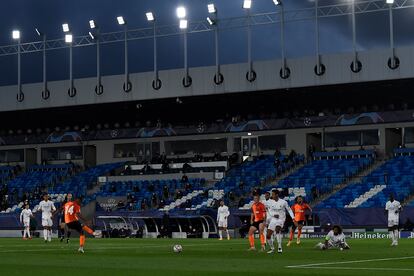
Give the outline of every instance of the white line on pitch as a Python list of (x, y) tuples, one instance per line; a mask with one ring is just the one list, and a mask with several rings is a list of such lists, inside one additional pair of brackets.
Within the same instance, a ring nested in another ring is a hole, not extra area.
[(328, 269), (347, 270), (378, 270), (385, 271), (383, 270), (390, 271), (414, 271), (414, 267), (413, 269), (409, 268), (380, 268), (374, 267), (370, 268), (360, 267), (342, 267), (324, 266), (317, 267), (311, 266), (313, 267), (305, 267), (308, 269)]
[(286, 268), (311, 268), (317, 266), (324, 266), (340, 264), (344, 264), (361, 263), (373, 262), (382, 261), (402, 260), (409, 259), (414, 259), (414, 256), (408, 256), (410, 257), (406, 257), (386, 258), (376, 259), (356, 260), (352, 261), (332, 262), (323, 263), (311, 264), (306, 264), (300, 265), (286, 266)]

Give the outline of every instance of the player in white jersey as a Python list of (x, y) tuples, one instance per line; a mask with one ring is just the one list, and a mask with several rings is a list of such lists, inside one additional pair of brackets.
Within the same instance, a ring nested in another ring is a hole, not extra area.
[(221, 200), (220, 203), (220, 207), (218, 208), (217, 217), (217, 221), (219, 229), (219, 240), (223, 240), (223, 229), (226, 233), (228, 241), (229, 239), (230, 241), (230, 237), (228, 229), (228, 218), (230, 214), (229, 209), (226, 205), (225, 205), (223, 200)]
[[(20, 215), (20, 221), (23, 225), (24, 226), (23, 237), (24, 240), (29, 239), (33, 239), (31, 238), (30, 229), (30, 220), (33, 216), (32, 212), (29, 208), (29, 206), (30, 205), (26, 204)], [(27, 238), (26, 237), (27, 235)]]
[(394, 199), (394, 195), (392, 193), (389, 198), (389, 200), (386, 204), (385, 209), (388, 213), (388, 228), (390, 237), (392, 241), (391, 247), (392, 246), (396, 246), (398, 245), (399, 233), (399, 215), (402, 209), (400, 202)]
[(46, 242), (48, 241), (51, 242), (52, 230), (53, 223), (52, 218), (56, 209), (53, 202), (49, 200), (49, 196), (46, 193), (43, 197), (44, 200), (39, 203), (39, 209), (42, 213), (42, 222), (45, 243)]
[(343, 233), (342, 229), (339, 225), (335, 225), (332, 230), (328, 233), (325, 239), (324, 243), (317, 243), (316, 247), (322, 250), (324, 250), (334, 248), (339, 248), (340, 250), (349, 249), (350, 249), (349, 245), (346, 243), (345, 236)]
[(288, 203), (284, 200), (279, 197), (279, 190), (272, 190), (272, 199), (269, 200), (268, 207), (268, 215), (271, 219), (267, 229), (267, 242), (270, 248), (268, 252), (270, 254), (274, 253), (275, 247), (274, 249), (274, 244), (273, 233), (276, 233), (276, 238), (278, 245), (278, 253), (282, 253), (282, 231), (286, 218), (286, 212), (288, 212), (294, 223), (297, 227), (297, 223), (294, 219), (294, 215)]
[[(268, 209), (268, 205), (270, 201), (269, 200), (271, 199), (270, 192), (265, 192), (264, 196), (264, 200), (261, 202), (265, 205), (266, 211), (266, 212), (270, 211)], [(267, 227), (269, 226), (271, 219), (271, 217), (267, 216), (266, 218), (264, 232), (264, 236), (267, 236)]]

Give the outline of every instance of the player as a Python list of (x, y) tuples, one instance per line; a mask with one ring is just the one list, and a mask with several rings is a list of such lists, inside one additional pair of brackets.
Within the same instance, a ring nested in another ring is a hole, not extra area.
[(217, 217), (217, 221), (219, 229), (219, 240), (223, 240), (223, 229), (226, 233), (227, 239), (230, 240), (230, 237), (229, 232), (227, 228), (228, 224), (228, 218), (230, 214), (229, 209), (226, 205), (225, 205), (223, 200), (220, 201), (220, 206), (218, 209)]
[(297, 227), (297, 223), (295, 220), (294, 215), (292, 211), (287, 202), (279, 197), (279, 190), (272, 190), (272, 198), (269, 203), (269, 211), (268, 215), (271, 219), (267, 232), (267, 242), (271, 249), (267, 252), (270, 254), (274, 253), (275, 247), (274, 249), (274, 244), (273, 233), (276, 233), (276, 238), (278, 245), (278, 253), (282, 254), (282, 229), (283, 229), (286, 217), (286, 212), (288, 212), (294, 223)]
[(320, 249), (323, 250), (334, 248), (339, 248), (340, 250), (349, 249), (350, 249), (349, 245), (347, 244), (345, 239), (345, 235), (343, 234), (342, 227), (338, 225), (334, 225), (333, 228), (327, 235), (324, 243), (319, 243), (315, 246)]
[(52, 230), (53, 223), (52, 218), (56, 210), (56, 209), (53, 202), (49, 200), (49, 197), (47, 193), (43, 195), (43, 201), (40, 201), (38, 211), (39, 209), (42, 213), (42, 225), (44, 229), (43, 231), (45, 244), (47, 242), (51, 242)]
[[(32, 211), (29, 209), (29, 205), (27, 204), (26, 204), (20, 215), (20, 221), (23, 225), (24, 227), (23, 236), (23, 240), (30, 239), (32, 239), (30, 232), (30, 218), (34, 218), (33, 217)], [(26, 237), (27, 234), (27, 239)]]
[(70, 193), (66, 195), (65, 200), (64, 200), (60, 209), (59, 216), (59, 228), (60, 242), (64, 242), (63, 241), (66, 237), (66, 243), (69, 243), (71, 232), (66, 225), (65, 220), (64, 210), (64, 206), (67, 202), (71, 202), (72, 200), (72, 193), (71, 195)]
[[(267, 215), (268, 213), (268, 204), (270, 199), (270, 192), (266, 191), (264, 195), (264, 200), (262, 202), (265, 206)], [(267, 234), (267, 228), (270, 223), (271, 218), (270, 216), (266, 216), (266, 218), (264, 230), (264, 235), (266, 238)]]
[(300, 239), (302, 231), (302, 229), (305, 223), (305, 214), (306, 210), (312, 211), (311, 207), (306, 203), (304, 203), (303, 198), (302, 196), (298, 196), (295, 201), (297, 203), (292, 206), (292, 210), (294, 214), (295, 218), (295, 220), (297, 223), (297, 228), (294, 224), (292, 227), (290, 233), (289, 242), (288, 240), (287, 246), (290, 246), (293, 239), (296, 228), (298, 229), (297, 240), (296, 244), (300, 245)]
[(402, 209), (400, 202), (394, 199), (394, 195), (390, 193), (389, 201), (386, 203), (385, 210), (388, 211), (388, 228), (390, 237), (392, 241), (391, 247), (392, 246), (396, 246), (398, 245), (399, 233), (399, 215)]
[(67, 202), (64, 206), (65, 218), (65, 222), (68, 229), (72, 229), (77, 231), (80, 235), (80, 246), (78, 250), (79, 252), (84, 253), (85, 236), (84, 231), (85, 231), (90, 234), (95, 236), (96, 233), (91, 229), (87, 226), (81, 224), (80, 220), (85, 220), (81, 215), (81, 210), (80, 203), (81, 205), (81, 201), (79, 198), (74, 201)]
[(260, 202), (260, 198), (259, 195), (254, 195), (253, 201), (254, 201), (252, 206), (251, 209), (252, 210), (250, 222), (251, 225), (249, 229), (249, 235), (248, 233), (250, 246), (249, 251), (254, 251), (256, 250), (254, 240), (254, 232), (259, 231), (260, 238), (261, 244), (261, 250), (264, 251), (265, 249), (265, 237), (263, 231), (264, 233), (264, 226), (266, 218), (266, 210), (264, 204)]

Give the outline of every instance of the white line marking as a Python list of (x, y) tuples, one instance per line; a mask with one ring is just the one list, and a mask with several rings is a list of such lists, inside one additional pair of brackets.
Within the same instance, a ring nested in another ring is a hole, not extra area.
[(406, 268), (378, 268), (374, 267), (370, 268), (358, 267), (340, 267), (324, 266), (326, 267), (320, 266), (322, 267), (307, 267), (305, 268), (312, 269), (328, 269), (347, 270), (376, 270), (385, 271), (383, 270), (390, 271), (414, 271), (414, 269)]
[(343, 264), (362, 263), (373, 262), (384, 261), (401, 260), (410, 259), (414, 259), (414, 256), (408, 256), (410, 257), (405, 257), (387, 258), (375, 259), (357, 260), (351, 261), (333, 262), (323, 263), (311, 264), (307, 264), (290, 266), (286, 266), (286, 268), (310, 268), (318, 266), (326, 266), (339, 264)]

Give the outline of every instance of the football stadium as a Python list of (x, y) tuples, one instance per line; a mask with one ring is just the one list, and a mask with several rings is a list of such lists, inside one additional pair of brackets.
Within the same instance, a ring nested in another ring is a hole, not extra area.
[(3, 0), (0, 21), (0, 275), (7, 275), (185, 275), (414, 275), (414, 0), (71, 0)]

